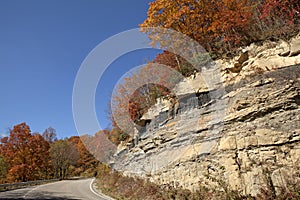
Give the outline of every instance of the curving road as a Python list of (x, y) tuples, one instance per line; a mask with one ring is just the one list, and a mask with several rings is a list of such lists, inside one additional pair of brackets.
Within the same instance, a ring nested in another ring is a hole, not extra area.
[(17, 200), (21, 200), (25, 199), (32, 200), (40, 200), (44, 199), (53, 200), (111, 200), (113, 199), (103, 195), (95, 192), (92, 187), (93, 181), (95, 179), (86, 179), (82, 180), (66, 180), (33, 187), (4, 192), (0, 192), (0, 199)]

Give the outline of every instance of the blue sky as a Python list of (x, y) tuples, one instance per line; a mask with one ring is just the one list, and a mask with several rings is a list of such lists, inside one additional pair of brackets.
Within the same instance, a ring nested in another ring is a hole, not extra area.
[[(1, 94), (0, 105), (0, 135), (6, 134), (8, 129), (21, 122), (25, 122), (30, 126), (32, 131), (42, 132), (49, 126), (55, 128), (59, 137), (67, 137), (77, 134), (72, 115), (72, 96), (73, 84), (78, 70), (81, 64), (90, 51), (102, 41), (120, 32), (135, 28), (146, 19), (149, 0), (112, 1), (106, 0), (31, 0), (0, 0), (0, 90)], [(102, 127), (107, 127), (108, 123), (106, 116), (107, 105), (110, 93), (116, 82), (122, 75), (132, 67), (142, 64), (154, 58), (157, 52), (148, 50), (136, 52), (123, 56), (112, 64), (98, 87), (96, 97), (96, 107), (98, 118)]]

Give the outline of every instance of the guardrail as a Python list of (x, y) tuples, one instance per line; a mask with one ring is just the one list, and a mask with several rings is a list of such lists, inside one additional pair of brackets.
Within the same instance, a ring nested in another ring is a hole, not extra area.
[(59, 179), (52, 179), (50, 180), (42, 180), (26, 182), (9, 183), (4, 184), (0, 184), (0, 192), (11, 190), (23, 188), (30, 186), (40, 185), (43, 184), (52, 182), (59, 181)]

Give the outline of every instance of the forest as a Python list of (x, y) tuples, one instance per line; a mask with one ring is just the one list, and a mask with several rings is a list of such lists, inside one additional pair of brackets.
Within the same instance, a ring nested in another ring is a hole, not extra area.
[(25, 123), (15, 125), (10, 131), (9, 136), (1, 138), (0, 151), (0, 183), (20, 182), (24, 182), (36, 180), (63, 179), (73, 176), (92, 176), (99, 162), (94, 157), (85, 147), (79, 136), (73, 136), (69, 138), (61, 139), (57, 139), (55, 129), (51, 127), (47, 128), (42, 134), (36, 132), (32, 133), (29, 126)]

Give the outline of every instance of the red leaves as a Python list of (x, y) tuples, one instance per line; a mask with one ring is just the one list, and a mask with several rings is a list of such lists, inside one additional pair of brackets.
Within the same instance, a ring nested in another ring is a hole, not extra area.
[(3, 144), (7, 143), (8, 139), (8, 137), (4, 137), (2, 138), (1, 139), (1, 143)]
[(8, 163), (11, 168), (8, 172), (8, 177), (10, 181), (27, 181), (37, 179), (43, 171), (43, 170), (48, 164), (45, 159), (48, 157), (49, 144), (44, 140), (40, 134), (31, 134), (31, 131), (29, 127), (26, 123), (22, 123), (15, 126), (10, 132), (9, 138), (3, 138), (1, 141), (1, 152), (6, 158)]
[(165, 42), (163, 45), (159, 37), (163, 38), (160, 34), (150, 30), (146, 27), (156, 27), (171, 28), (189, 36), (198, 42), (208, 51), (213, 51), (219, 55), (230, 51), (234, 51), (241, 46), (260, 40), (268, 39), (272, 37), (279, 38), (283, 37), (289, 33), (293, 33), (295, 29), (299, 31), (296, 20), (299, 19), (299, 0), (261, 0), (257, 1), (247, 0), (222, 0), (218, 1), (202, 0), (185, 0), (179, 1), (157, 0), (151, 3), (148, 12), (148, 18), (141, 25), (141, 31), (148, 33), (152, 41), (160, 43), (160, 45), (166, 47)]
[(300, 4), (298, 0), (280, 0), (282, 1), (276, 0), (267, 0), (265, 3), (260, 6), (261, 14), (260, 19), (263, 20), (273, 16), (274, 17), (279, 17), (286, 20), (287, 21), (289, 21), (290, 25), (292, 25), (299, 14), (299, 8)]
[(129, 109), (129, 114), (131, 119), (136, 119), (140, 117), (139, 108), (140, 106), (138, 101), (132, 100), (130, 101), (129, 102), (129, 107), (128, 105)]
[[(0, 182), (12, 182), (27, 181), (43, 179), (49, 179), (55, 177), (65, 178), (68, 175), (73, 174), (78, 176), (82, 173), (88, 170), (93, 170), (97, 167), (98, 162), (93, 156), (85, 147), (80, 137), (76, 136), (62, 140), (57, 140), (55, 135), (55, 129), (51, 128), (46, 129), (42, 136), (38, 133), (31, 133), (30, 127), (25, 123), (21, 123), (21, 124), (14, 126), (10, 133), (9, 137), (1, 138), (0, 149)], [(96, 136), (90, 141), (94, 142), (99, 141)], [(102, 142), (98, 144), (105, 146)]]

